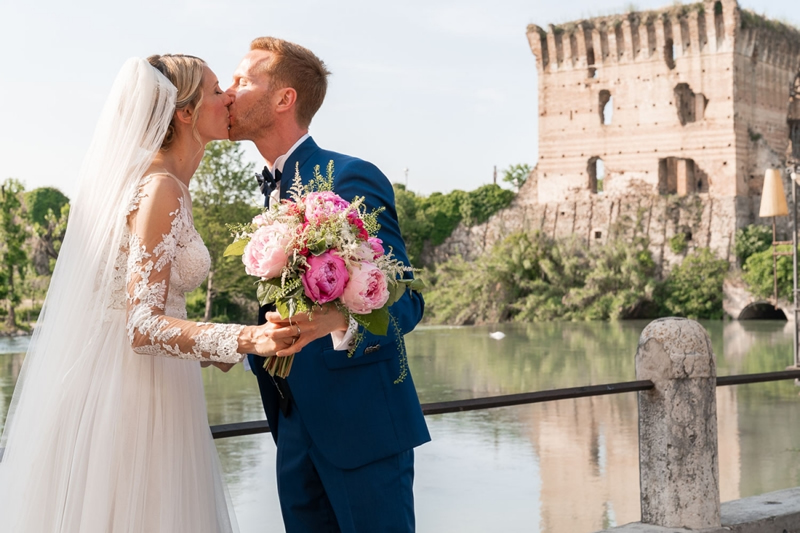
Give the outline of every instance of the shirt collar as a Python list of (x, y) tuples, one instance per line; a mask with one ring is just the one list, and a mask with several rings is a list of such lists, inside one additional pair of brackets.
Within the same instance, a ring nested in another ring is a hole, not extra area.
[(307, 133), (306, 133), (284, 154), (278, 157), (275, 161), (272, 168), (270, 170), (274, 173), (276, 169), (282, 173), (284, 170), (284, 166), (286, 161), (291, 155), (304, 141), (311, 136)]

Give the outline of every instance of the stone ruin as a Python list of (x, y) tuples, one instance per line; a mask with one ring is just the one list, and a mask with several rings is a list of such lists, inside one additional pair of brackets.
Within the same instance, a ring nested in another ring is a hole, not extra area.
[[(784, 168), (795, 138), (794, 152), (800, 152), (800, 98), (790, 105), (792, 89), (800, 88), (800, 30), (740, 8), (736, 0), (705, 1), (653, 11), (633, 12), (544, 27), (529, 25), (527, 35), (537, 68), (539, 107), (539, 163), (512, 204), (481, 226), (459, 227), (443, 245), (426, 250), (425, 261), (432, 264), (457, 254), (473, 260), (510, 232), (539, 230), (553, 237), (576, 236), (591, 246), (623, 234), (648, 236), (657, 265), (666, 270), (695, 248), (706, 247), (734, 263), (733, 241), (736, 230), (752, 223), (771, 223), (757, 217), (765, 169)], [(668, 243), (681, 232), (689, 246), (676, 254)], [(790, 216), (777, 221), (784, 239), (790, 230)], [(788, 176), (783, 187), (790, 192)]]

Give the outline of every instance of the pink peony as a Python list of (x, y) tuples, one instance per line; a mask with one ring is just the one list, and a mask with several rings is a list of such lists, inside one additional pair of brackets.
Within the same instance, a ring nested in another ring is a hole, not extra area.
[(301, 276), (305, 295), (313, 301), (319, 304), (330, 302), (342, 295), (349, 278), (345, 262), (331, 251), (327, 251), (318, 256), (312, 256), (308, 258), (309, 269)]
[(382, 240), (376, 237), (368, 237), (368, 242), (372, 249), (374, 253), (374, 259), (376, 259), (384, 254), (384, 249), (382, 244)]
[(242, 258), (247, 274), (267, 279), (277, 277), (288, 263), (288, 258), (285, 248), (289, 241), (289, 229), (286, 224), (278, 223), (259, 227), (253, 234), (250, 241), (245, 248)]
[(381, 239), (371, 237), (362, 242), (354, 254), (360, 261), (371, 262), (385, 254), (384, 251)]
[(346, 210), (350, 204), (335, 193), (327, 191), (321, 192), (312, 192), (306, 195), (304, 200), (305, 206), (305, 219), (313, 223), (323, 222), (335, 215)]
[(252, 221), (253, 224), (260, 227), (263, 226), (267, 225), (267, 221), (264, 215), (263, 214), (259, 214), (254, 217)]
[(364, 262), (350, 269), (350, 280), (342, 295), (342, 301), (350, 311), (356, 314), (366, 314), (385, 305), (389, 297), (389, 293), (386, 278), (383, 272), (373, 264), (368, 262)]

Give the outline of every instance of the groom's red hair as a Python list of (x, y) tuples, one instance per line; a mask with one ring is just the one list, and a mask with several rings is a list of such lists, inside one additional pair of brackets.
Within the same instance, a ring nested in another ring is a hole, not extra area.
[(276, 82), (276, 88), (292, 87), (297, 92), (296, 117), (300, 126), (308, 127), (312, 119), (324, 101), (327, 88), (327, 77), (330, 73), (322, 60), (306, 48), (284, 40), (272, 37), (261, 37), (253, 40), (250, 46), (250, 50), (261, 50), (269, 52), (273, 55), (273, 59), (265, 65), (267, 74)]

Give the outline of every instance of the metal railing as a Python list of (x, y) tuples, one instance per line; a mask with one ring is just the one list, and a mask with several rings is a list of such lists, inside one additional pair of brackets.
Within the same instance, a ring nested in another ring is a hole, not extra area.
[[(426, 416), (470, 411), (475, 410), (514, 406), (562, 400), (651, 390), (655, 385), (649, 380), (635, 381), (575, 387), (462, 400), (458, 400), (423, 404), (422, 409)], [(800, 379), (800, 368), (784, 371), (716, 377), (716, 387), (796, 379)], [(267, 420), (260, 420), (210, 426), (213, 438), (217, 439), (266, 433), (270, 431)]]

